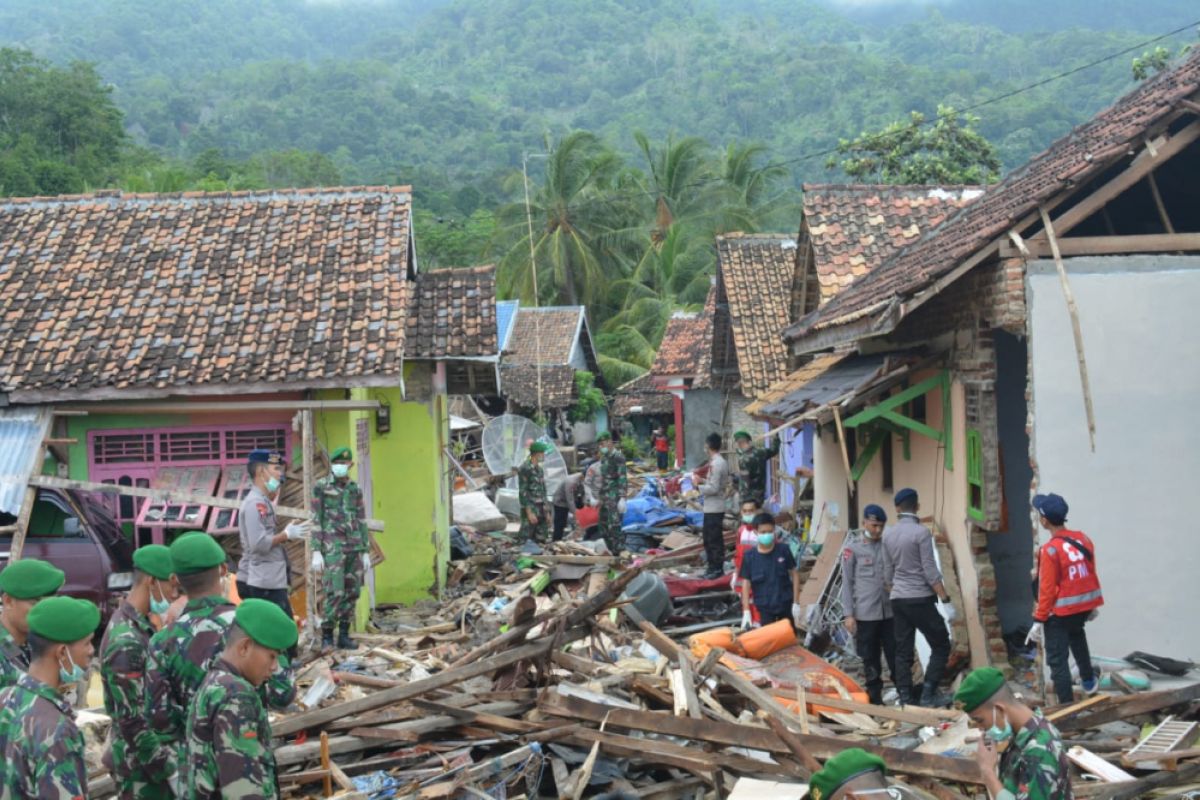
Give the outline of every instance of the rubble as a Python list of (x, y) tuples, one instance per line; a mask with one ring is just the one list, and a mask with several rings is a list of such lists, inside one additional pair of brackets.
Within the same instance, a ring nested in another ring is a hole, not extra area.
[[(814, 628), (767, 655), (754, 651), (753, 636), (719, 629), (738, 620), (737, 600), (725, 581), (703, 581), (702, 544), (680, 514), (672, 524), (640, 529), (650, 547), (646, 553), (608, 554), (587, 540), (535, 545), (517, 543), (514, 527), (489, 533), (462, 527), (471, 555), (453, 561), (445, 599), (408, 608), (380, 608), (373, 619), (375, 632), (357, 636), (360, 650), (312, 655), (297, 674), (300, 704), (272, 720), (283, 797), (401, 798), (636, 797), (804, 797), (806, 780), (824, 760), (853, 745), (879, 754), (899, 778), (937, 798), (986, 798), (973, 753), (978, 738), (960, 711), (867, 704), (856, 684), (859, 662), (821, 625), (837, 611), (827, 607), (836, 575), (837, 547), (798, 547), (817, 607), (809, 619)], [(1111, 691), (1045, 712), (1062, 733), (1072, 755), (1076, 797), (1116, 799), (1200, 786), (1200, 749), (1195, 742), (1200, 683), (1157, 673), (1143, 661), (1138, 665), (1151, 690), (1128, 689), (1133, 680), (1110, 681)], [(687, 506), (688, 498), (670, 497), (664, 507)], [(1019, 687), (1027, 703), (1041, 705), (1027, 687)]]

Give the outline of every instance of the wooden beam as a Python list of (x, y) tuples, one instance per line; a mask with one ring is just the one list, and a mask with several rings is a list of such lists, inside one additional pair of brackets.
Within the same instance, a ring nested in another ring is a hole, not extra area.
[(1146, 178), (1162, 222), (1167, 233), (1172, 235), (1176, 232), (1168, 213), (1157, 183), (1154, 172), (1150, 172)]
[(1059, 247), (1054, 225), (1044, 207), (1040, 209), (1044, 230), (1049, 242), (1070, 318), (1084, 403), (1091, 450), (1095, 453), (1095, 438), (1096, 426), (1093, 402), (1078, 311)]
[[(317, 582), (312, 567), (313, 548), (312, 541), (313, 534), (312, 530), (304, 539), (304, 560), (303, 564), (306, 596), (306, 614), (310, 651), (319, 649), (322, 641), (318, 635), (322, 628), (323, 622), (317, 614)], [(315, 481), (314, 472), (315, 443), (312, 410), (304, 409), (299, 412), (301, 420), (302, 474), (304, 503), (312, 498)]]
[(15, 528), (9, 554), (9, 563), (20, 561), (29, 523), (33, 508), (36, 502), (36, 490), (31, 485), (26, 491)]
[(843, 711), (862, 713), (876, 718), (935, 727), (947, 721), (953, 721), (963, 716), (963, 712), (948, 709), (926, 708), (915, 706), (905, 706), (901, 707), (861, 703), (853, 700), (824, 695), (809, 695), (807, 700), (817, 706)]
[(855, 489), (854, 485), (853, 472), (849, 459), (846, 441), (846, 436), (839, 406), (833, 406), (833, 413), (840, 452), (842, 458), (849, 495), (853, 499)]
[[(772, 730), (763, 727), (708, 720), (691, 720), (666, 713), (613, 708), (576, 697), (566, 697), (553, 690), (546, 690), (539, 700), (538, 709), (551, 715), (598, 723), (607, 719), (606, 727), (649, 732), (723, 745), (763, 750), (776, 754), (790, 755), (792, 751)], [(919, 753), (857, 741), (855, 745), (884, 758), (892, 770), (905, 774), (920, 775), (962, 783), (982, 784), (982, 776), (974, 760)], [(847, 748), (847, 740), (830, 736), (793, 734), (815, 759), (827, 759)]]
[[(1160, 167), (1200, 137), (1200, 120), (1192, 123), (1169, 138), (1155, 145), (1155, 154), (1151, 155), (1148, 147), (1135, 157), (1127, 168), (1102, 186), (1093, 191), (1077, 204), (1053, 220), (1053, 227), (1059, 236), (1064, 235), (1118, 196), (1126, 191), (1156, 169)], [(1043, 230), (1035, 235), (1034, 239), (1047, 240), (1047, 231), (1043, 222)], [(1026, 243), (1031, 241), (1027, 236)]]
[(368, 411), (380, 409), (381, 405), (378, 400), (290, 400), (268, 401), (203, 401), (191, 402), (183, 400), (167, 401), (120, 403), (100, 403), (83, 406), (68, 406), (55, 410), (54, 414), (67, 415), (78, 415), (112, 413), (117, 414), (161, 414), (165, 415), (203, 413), (283, 411)]
[(579, 728), (565, 737), (569, 741), (585, 745), (599, 744), (602, 751), (644, 763), (669, 765), (699, 773), (708, 773), (716, 766), (728, 768), (742, 773), (779, 775), (789, 777), (803, 777), (796, 770), (784, 765), (752, 759), (745, 756), (703, 751), (657, 740), (641, 739), (584, 728)]
[(1198, 115), (1200, 115), (1200, 104), (1188, 99), (1182, 99), (1178, 101), (1180, 105)]
[(1064, 720), (1057, 726), (1061, 732), (1076, 731), (1094, 727), (1107, 723), (1161, 710), (1173, 706), (1189, 702), (1200, 698), (1200, 683), (1195, 683), (1178, 689), (1146, 693), (1134, 696), (1093, 713)]
[[(1060, 254), (1065, 257), (1135, 253), (1187, 252), (1200, 250), (1200, 233), (1163, 233), (1151, 234), (1073, 237), (1058, 239)], [(1050, 258), (1054, 254), (1047, 240), (1027, 240), (1027, 254), (1029, 258)], [(1008, 255), (1016, 255), (1012, 251), (1007, 250)]]
[(804, 767), (809, 773), (805, 778), (811, 777), (811, 773), (818, 772), (821, 768), (821, 764), (808, 750), (798, 736), (794, 734), (781, 722), (777, 719), (768, 715), (766, 719), (767, 724), (775, 734), (799, 760)]

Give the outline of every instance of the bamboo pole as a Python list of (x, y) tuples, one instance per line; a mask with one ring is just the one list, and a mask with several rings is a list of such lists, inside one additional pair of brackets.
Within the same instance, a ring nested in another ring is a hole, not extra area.
[[(322, 623), (316, 612), (316, 583), (311, 564), (313, 552), (312, 545), (312, 531), (304, 540), (304, 561), (306, 596), (306, 616), (310, 634), (309, 645), (310, 649), (316, 649), (319, 644), (319, 631)], [(302, 475), (304, 487), (304, 502), (307, 503), (312, 496), (314, 481), (314, 453), (315, 443), (313, 433), (313, 418), (311, 409), (305, 409), (300, 412), (302, 431)]]
[(36, 489), (29, 487), (26, 491), (24, 499), (18, 518), (10, 550), (9, 563), (20, 561), (33, 508), (36, 501)]
[(1095, 432), (1096, 428), (1094, 410), (1080, 321), (1077, 307), (1052, 223), (1044, 206), (1039, 206), (1039, 210), (1058, 274), (1070, 317), (1084, 401), (1091, 450), (1095, 453)]
[(849, 459), (848, 450), (839, 406), (833, 406), (833, 412), (841, 455), (843, 462), (848, 490), (851, 496), (851, 501), (854, 491), (854, 482), (852, 476), (852, 468)]

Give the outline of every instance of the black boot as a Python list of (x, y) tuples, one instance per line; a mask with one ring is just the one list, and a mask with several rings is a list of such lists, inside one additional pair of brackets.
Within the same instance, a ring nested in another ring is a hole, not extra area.
[(341, 622), (339, 628), (339, 635), (337, 641), (337, 648), (343, 650), (354, 650), (358, 649), (357, 644), (350, 638), (349, 633), (350, 624), (347, 622)]
[(321, 645), (323, 649), (333, 649), (335, 644), (334, 641), (334, 632), (332, 627), (324, 627), (322, 630), (322, 636)]

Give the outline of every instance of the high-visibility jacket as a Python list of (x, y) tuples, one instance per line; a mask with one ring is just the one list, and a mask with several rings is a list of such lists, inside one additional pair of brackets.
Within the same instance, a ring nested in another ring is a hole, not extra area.
[[(1045, 622), (1052, 615), (1061, 617), (1092, 611), (1104, 603), (1095, 563), (1095, 550), (1092, 542), (1083, 532), (1064, 530), (1056, 534), (1040, 548), (1038, 562), (1039, 590), (1037, 607), (1033, 615), (1036, 621)], [(1087, 549), (1087, 553), (1068, 540), (1072, 540)]]

